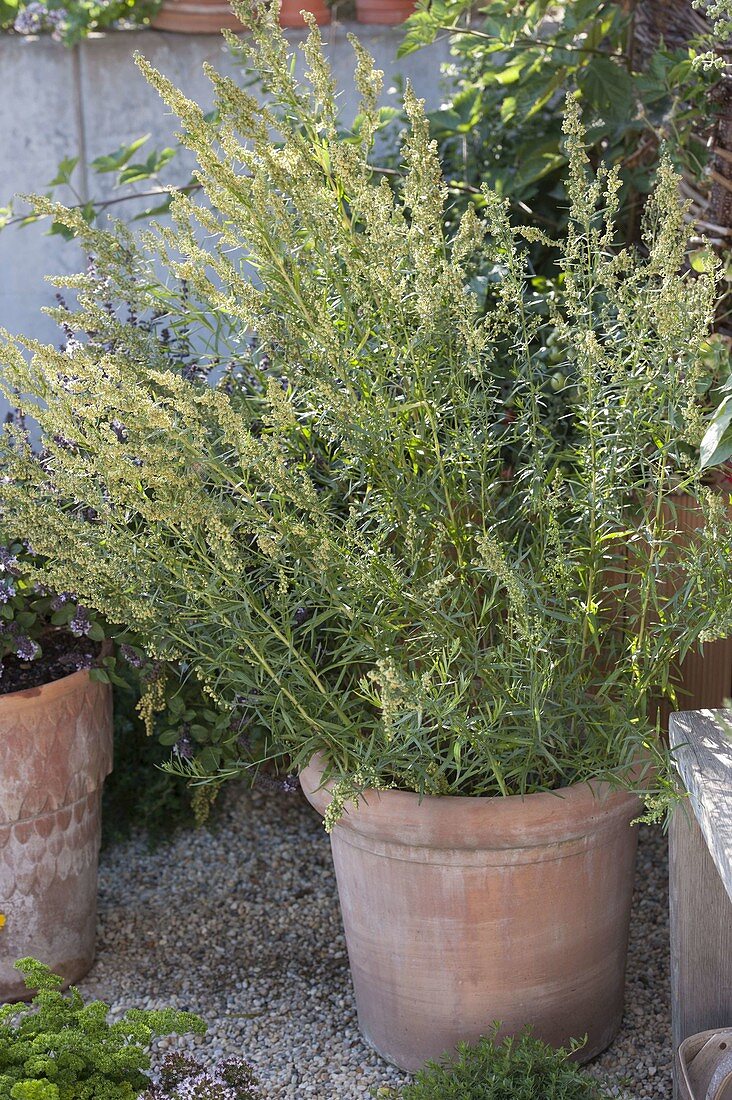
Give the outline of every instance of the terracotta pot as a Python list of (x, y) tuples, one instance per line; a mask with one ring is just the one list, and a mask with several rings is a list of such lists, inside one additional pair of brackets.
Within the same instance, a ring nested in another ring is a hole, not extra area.
[(325, 0), (281, 0), (280, 14), (279, 19), (281, 26), (288, 28), (301, 28), (307, 26), (300, 12), (304, 9), (312, 13), (315, 17), (318, 25), (328, 25), (331, 21), (331, 10)]
[(29, 995), (13, 964), (19, 957), (34, 955), (70, 982), (80, 979), (92, 964), (95, 948), (98, 852), (100, 841), (100, 803), (103, 783), (112, 766), (112, 707), (110, 686), (92, 681), (87, 671), (80, 671), (47, 685), (0, 696), (0, 911), (6, 919), (0, 934), (0, 1001), (16, 1001)]
[[(689, 653), (677, 668), (674, 679), (678, 686), (678, 709), (691, 710), (722, 707), (724, 703), (732, 694), (732, 638), (726, 638), (700, 646)], [(679, 494), (674, 502), (675, 521), (678, 527), (678, 542), (693, 542), (694, 534), (703, 526), (704, 518), (697, 500), (689, 494)], [(665, 699), (661, 705), (663, 727), (667, 728), (671, 704)], [(671, 505), (666, 505), (666, 512), (670, 522), (672, 518)]]
[(356, 18), (358, 22), (365, 24), (374, 24), (393, 25), (402, 23), (412, 15), (415, 9), (415, 0), (356, 0)]
[[(425, 797), (402, 791), (367, 792), (357, 807), (350, 805), (330, 836), (360, 1025), (365, 1038), (385, 1059), (410, 1072), (452, 1050), (460, 1040), (476, 1041), (494, 1021), (502, 1021), (503, 1033), (515, 1033), (530, 1023), (539, 1037), (555, 1046), (588, 1034), (581, 1058), (587, 1061), (608, 1046), (619, 1028), (623, 1009), (624, 977), (637, 836), (629, 824), (639, 811), (639, 799), (625, 792), (584, 784), (523, 798)], [(322, 783), (322, 759), (315, 758), (301, 774), (301, 786), (312, 805), (322, 814), (331, 798)]]
[(236, 32), (243, 32), (245, 28), (226, 0), (164, 0), (163, 4), (151, 22), (153, 29), (192, 34), (220, 34), (222, 30), (227, 29)]

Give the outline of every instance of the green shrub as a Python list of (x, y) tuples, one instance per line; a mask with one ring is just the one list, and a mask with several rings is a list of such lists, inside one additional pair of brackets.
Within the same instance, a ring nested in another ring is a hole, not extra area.
[(430, 1064), (418, 1074), (414, 1082), (402, 1089), (401, 1100), (602, 1100), (610, 1094), (602, 1090), (596, 1081), (568, 1060), (570, 1056), (582, 1043), (571, 1043), (569, 1049), (556, 1049), (532, 1037), (528, 1031), (516, 1038), (508, 1037), (496, 1043), (497, 1028), (495, 1024), (491, 1033), (475, 1045), (461, 1044), (457, 1060)]
[(150, 1011), (133, 1009), (112, 1025), (106, 1020), (110, 1007), (102, 1002), (84, 1003), (79, 991), (72, 987), (66, 994), (59, 991), (64, 980), (37, 960), (26, 958), (17, 962), (16, 967), (23, 973), (27, 987), (38, 990), (31, 1003), (11, 1004), (0, 1007), (0, 1100), (133, 1100), (151, 1083), (146, 1073), (150, 1066), (149, 1045), (154, 1038), (175, 1032), (203, 1034), (206, 1029), (202, 1019), (190, 1013), (171, 1010)]
[[(297, 768), (320, 749), (339, 785), (332, 809), (372, 784), (435, 794), (510, 795), (603, 778), (624, 782), (639, 757), (659, 765), (647, 779), (663, 792), (672, 781), (648, 715), (650, 699), (668, 688), (671, 663), (698, 642), (730, 629), (732, 534), (722, 498), (702, 482), (698, 450), (704, 427), (698, 396), (708, 382), (703, 343), (715, 311), (715, 272), (683, 272), (686, 236), (676, 176), (665, 161), (646, 209), (643, 252), (615, 247), (618, 173), (591, 170), (577, 108), (570, 100), (565, 124), (570, 215), (566, 238), (556, 244), (564, 291), (543, 318), (528, 303), (526, 245), (538, 232), (513, 228), (503, 199), (487, 189), (481, 217), (469, 206), (454, 234), (445, 233), (445, 186), (421, 101), (406, 91), (405, 185), (397, 194), (371, 170), (382, 76), (356, 43), (359, 125), (345, 136), (338, 125), (336, 90), (315, 29), (305, 45), (309, 73), (302, 85), (273, 10), (245, 7), (252, 34), (237, 45), (263, 78), (265, 103), (212, 70), (217, 122), (142, 61), (149, 79), (182, 121), (183, 141), (196, 155), (205, 202), (180, 193), (173, 204), (174, 228), (140, 247), (125, 229), (95, 230), (78, 214), (39, 198), (38, 210), (75, 229), (96, 270), (73, 279), (79, 308), (63, 315), (79, 335), (71, 352), (7, 337), (5, 383), (37, 423), (47, 454), (40, 459), (12, 427), (5, 434), (4, 508), (9, 525), (47, 557), (38, 579), (135, 630), (154, 659), (179, 661), (221, 708), (239, 708), (243, 733), (206, 732), (179, 767), (194, 780), (219, 782), (259, 761), (280, 759)], [(172, 370), (154, 331), (126, 324), (105, 301), (132, 303), (139, 315), (159, 308), (160, 262), (206, 306), (210, 323), (237, 331), (243, 349), (254, 334), (266, 385), (256, 396), (189, 380)], [(691, 543), (680, 541), (674, 503), (679, 490), (696, 495), (705, 523)], [(476, 261), (492, 262), (498, 286), (487, 310), (471, 289)], [(556, 394), (566, 429), (557, 436)]]

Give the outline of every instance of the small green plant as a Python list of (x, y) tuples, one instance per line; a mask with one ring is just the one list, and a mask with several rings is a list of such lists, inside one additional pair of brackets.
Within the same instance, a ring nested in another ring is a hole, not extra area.
[(15, 964), (23, 974), (28, 989), (37, 991), (31, 1003), (9, 1004), (0, 1008), (0, 1100), (133, 1100), (151, 1083), (147, 1073), (151, 1064), (149, 1048), (154, 1038), (173, 1033), (205, 1034), (206, 1024), (194, 1014), (169, 1009), (153, 1011), (131, 1009), (116, 1023), (108, 1023), (109, 1006), (101, 1001), (85, 1004), (79, 991), (72, 987), (66, 994), (60, 991), (63, 979), (37, 960), (26, 957)]
[(610, 1096), (598, 1083), (569, 1060), (572, 1054), (582, 1047), (582, 1042), (571, 1042), (568, 1049), (556, 1049), (533, 1037), (528, 1029), (517, 1037), (507, 1037), (497, 1042), (499, 1025), (493, 1025), (490, 1033), (475, 1045), (459, 1044), (457, 1059), (430, 1064), (418, 1074), (414, 1082), (401, 1090), (401, 1100), (604, 1100)]

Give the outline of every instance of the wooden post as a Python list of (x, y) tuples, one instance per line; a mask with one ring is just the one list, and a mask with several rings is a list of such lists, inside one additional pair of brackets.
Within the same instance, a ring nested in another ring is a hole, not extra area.
[(671, 717), (670, 734), (676, 762), (690, 796), (673, 814), (670, 835), (670, 894), (672, 1017), (674, 1051), (683, 1039), (702, 1030), (732, 1026), (732, 741), (719, 717), (732, 713), (707, 711), (676, 714)]

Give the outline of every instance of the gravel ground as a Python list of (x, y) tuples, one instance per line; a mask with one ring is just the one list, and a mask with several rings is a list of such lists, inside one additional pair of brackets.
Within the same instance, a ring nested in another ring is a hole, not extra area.
[[(200, 1013), (211, 1025), (206, 1038), (182, 1041), (208, 1057), (242, 1053), (258, 1072), (269, 1097), (366, 1100), (377, 1086), (397, 1084), (407, 1079), (360, 1042), (327, 838), (315, 813), (299, 796), (265, 792), (231, 792), (219, 828), (186, 833), (150, 854), (143, 836), (104, 851), (100, 869), (99, 959), (80, 988), (111, 1003), (115, 1013), (131, 1006), (160, 1007), (167, 1005)], [(597, 1074), (609, 1074), (618, 1095), (630, 1100), (671, 1098), (665, 841), (658, 831), (643, 828), (631, 941), (625, 1023), (616, 1044), (593, 1064)]]

